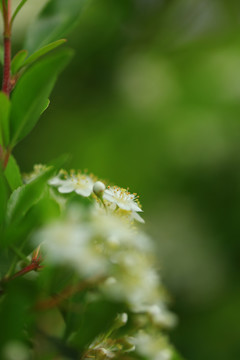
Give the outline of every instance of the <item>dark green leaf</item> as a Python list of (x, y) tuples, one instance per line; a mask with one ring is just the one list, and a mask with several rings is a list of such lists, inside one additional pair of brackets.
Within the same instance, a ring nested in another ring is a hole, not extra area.
[(50, 0), (40, 13), (37, 19), (36, 18), (28, 30), (25, 46), (30, 53), (34, 52), (41, 47), (59, 39), (60, 38), (64, 38), (69, 31), (77, 24), (80, 17), (81, 12), (87, 0)]
[(25, 72), (18, 82), (12, 97), (12, 109), (10, 117), (11, 131), (11, 145), (12, 147), (32, 130), (46, 106), (47, 101), (56, 80), (57, 76), (69, 61), (73, 54), (71, 50), (67, 49), (64, 49), (54, 54), (42, 59), (31, 67), (28, 71)]
[(18, 188), (13, 192), (8, 202), (7, 209), (7, 224), (14, 222), (20, 221), (23, 216), (27, 213), (30, 208), (40, 200), (43, 194), (46, 184), (47, 180), (52, 176), (55, 168), (51, 167), (46, 170), (40, 175), (29, 183)]
[(4, 173), (10, 187), (12, 191), (22, 185), (22, 179), (20, 171), (17, 163), (14, 157), (11, 155), (8, 162), (7, 166)]
[(0, 92), (0, 144), (4, 144), (5, 148), (8, 145), (9, 141), (9, 118), (10, 106), (10, 102), (7, 96), (2, 92)]
[(18, 71), (23, 65), (24, 61), (26, 58), (28, 54), (29, 53), (25, 50), (21, 50), (15, 55), (11, 63), (11, 71), (12, 75), (16, 74)]

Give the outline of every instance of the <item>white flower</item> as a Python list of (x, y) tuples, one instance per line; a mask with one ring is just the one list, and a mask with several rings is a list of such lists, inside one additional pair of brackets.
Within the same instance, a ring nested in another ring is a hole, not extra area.
[(86, 197), (90, 196), (93, 190), (93, 187), (94, 183), (91, 177), (80, 173), (74, 174), (73, 172), (70, 176), (66, 176), (66, 177), (67, 178), (63, 179), (59, 176), (57, 176), (49, 180), (49, 184), (57, 187), (59, 192), (62, 193), (69, 193), (73, 192), (73, 191), (82, 196)]
[(42, 248), (46, 254), (45, 258), (51, 263), (56, 264), (63, 264), (71, 267), (77, 271), (82, 276), (91, 276), (102, 275), (107, 271), (108, 265), (108, 261), (95, 245), (92, 240), (92, 232), (90, 227), (85, 224), (77, 224), (70, 222), (57, 222), (52, 224), (51, 224), (36, 233), (34, 240), (35, 243), (42, 243)]
[(155, 334), (148, 334), (144, 331), (140, 330), (134, 338), (133, 341), (136, 347), (136, 352), (150, 360), (170, 360), (172, 357), (172, 352), (165, 338), (163, 337), (159, 334), (153, 335)]
[(142, 210), (139, 206), (137, 199), (136, 194), (132, 194), (125, 189), (117, 187), (108, 187), (105, 191), (103, 197), (106, 200), (110, 202), (114, 203), (120, 208), (127, 211), (138, 212), (142, 212)]
[(134, 306), (133, 312), (138, 313), (147, 313), (150, 318), (153, 324), (166, 327), (171, 328), (176, 325), (177, 319), (175, 315), (168, 311), (164, 303), (159, 303), (160, 304)]
[(129, 249), (116, 251), (110, 258), (112, 265), (110, 278), (107, 279), (101, 287), (103, 292), (114, 299), (120, 299), (126, 301), (132, 310), (136, 305), (140, 306), (146, 303), (152, 303), (158, 301), (160, 296), (159, 289), (159, 279), (157, 273), (151, 265), (150, 260), (146, 254), (141, 252), (136, 249)]

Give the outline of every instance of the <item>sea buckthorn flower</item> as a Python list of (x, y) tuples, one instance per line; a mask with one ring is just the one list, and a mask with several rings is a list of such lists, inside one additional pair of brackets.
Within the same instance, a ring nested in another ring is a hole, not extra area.
[(80, 172), (76, 173), (72, 171), (69, 176), (67, 173), (62, 172), (57, 176), (49, 180), (49, 184), (57, 187), (59, 192), (63, 194), (74, 192), (84, 197), (89, 197), (91, 194), (93, 190), (94, 181), (93, 181), (92, 177), (89, 176)]

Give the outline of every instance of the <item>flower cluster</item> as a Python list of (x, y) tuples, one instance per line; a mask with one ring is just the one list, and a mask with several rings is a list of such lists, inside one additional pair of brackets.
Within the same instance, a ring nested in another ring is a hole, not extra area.
[[(111, 301), (124, 303), (136, 329), (131, 331), (131, 341), (128, 335), (118, 337), (104, 336), (95, 340), (86, 351), (86, 358), (91, 357), (97, 359), (120, 358), (123, 353), (133, 353), (154, 360), (170, 360), (172, 356), (171, 350), (162, 334), (162, 329), (172, 327), (175, 323), (175, 316), (167, 310), (166, 303), (167, 297), (155, 267), (154, 251), (151, 239), (137, 226), (137, 222), (144, 222), (139, 214), (142, 209), (136, 194), (131, 194), (128, 190), (117, 187), (106, 187), (104, 183), (87, 174), (61, 171), (58, 175), (49, 180), (48, 184), (52, 191), (65, 198), (64, 218), (53, 222), (36, 232), (33, 241), (35, 246), (41, 245), (44, 254), (45, 262), (57, 267), (62, 266), (72, 269), (81, 281), (95, 279), (98, 296), (103, 296)], [(124, 326), (127, 321), (127, 314), (122, 317)], [(146, 332), (149, 327), (153, 334)], [(84, 197), (89, 199), (87, 206)]]

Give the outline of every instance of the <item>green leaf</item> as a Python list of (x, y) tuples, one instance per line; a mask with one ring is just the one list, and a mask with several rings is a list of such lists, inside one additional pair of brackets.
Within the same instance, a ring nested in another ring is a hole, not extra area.
[(23, 65), (24, 62), (28, 54), (27, 50), (21, 50), (15, 55), (11, 63), (11, 71), (12, 75), (15, 75)]
[(1, 233), (3, 229), (4, 222), (6, 214), (7, 196), (8, 196), (6, 183), (1, 169), (0, 170), (0, 238), (2, 237), (1, 234)]
[(54, 167), (49, 167), (40, 175), (29, 183), (18, 188), (13, 192), (8, 202), (7, 207), (7, 224), (20, 221), (25, 214), (27, 213), (29, 209), (41, 199), (44, 190), (48, 179), (53, 175), (54, 171)]
[(47, 100), (56, 81), (57, 76), (69, 61), (73, 53), (70, 49), (63, 49), (54, 54), (42, 59), (25, 72), (18, 82), (12, 96), (12, 109), (10, 117), (11, 131), (11, 147), (15, 146), (17, 142), (26, 136), (30, 132), (37, 122), (41, 114), (46, 107)]
[[(5, 288), (6, 295), (2, 299), (0, 310), (1, 326), (4, 330), (0, 332), (0, 349), (2, 350), (5, 344), (10, 343), (16, 341), (26, 341), (26, 335), (27, 331), (32, 323), (33, 319), (30, 309), (32, 308), (36, 299), (36, 287), (35, 282), (27, 282), (23, 279), (19, 278), (11, 281), (5, 284)], [(14, 358), (19, 359), (20, 357), (14, 355)], [(2, 359), (7, 358), (1, 356)]]
[(62, 40), (58, 40), (47, 45), (38, 50), (33, 54), (26, 59), (22, 65), (22, 67), (23, 67), (27, 66), (31, 64), (37, 60), (42, 56), (46, 54), (52, 50), (58, 47), (67, 41), (65, 40), (67, 39), (60, 39)]
[(26, 40), (25, 44), (25, 48), (31, 53), (35, 52), (38, 49), (45, 45), (64, 37), (75, 27), (79, 20), (81, 12), (87, 0), (50, 0), (39, 14), (38, 18), (34, 20), (28, 31)]
[(60, 156), (56, 158), (51, 160), (47, 165), (50, 166), (54, 166), (55, 169), (58, 170), (67, 162), (69, 161), (70, 157), (70, 155), (68, 154), (64, 154), (60, 155)]
[(42, 115), (47, 109), (49, 107), (50, 101), (51, 100), (47, 99), (44, 106), (43, 107), (42, 111), (41, 112)]
[(12, 191), (19, 187), (20, 186), (22, 186), (22, 179), (18, 165), (12, 154), (9, 159), (8, 164), (6, 168), (4, 173), (10, 187)]
[(10, 102), (7, 96), (2, 92), (0, 92), (0, 144), (4, 145), (6, 148), (9, 142), (9, 118), (10, 106)]

